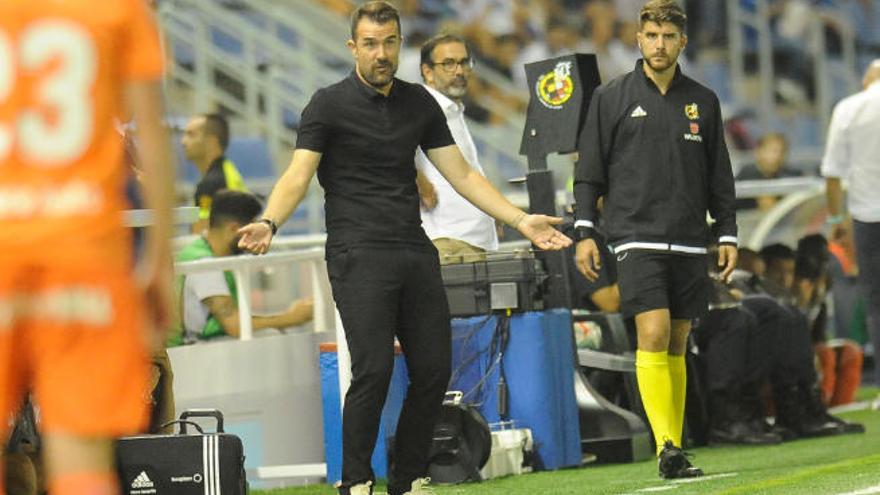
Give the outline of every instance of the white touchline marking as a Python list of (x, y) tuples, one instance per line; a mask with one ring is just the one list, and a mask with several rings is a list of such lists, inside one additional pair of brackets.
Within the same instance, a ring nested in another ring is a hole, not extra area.
[(728, 477), (737, 476), (739, 473), (734, 472), (732, 473), (723, 473), (705, 476), (692, 478), (688, 478), (672, 480), (671, 483), (681, 484), (690, 483), (695, 483)]
[(869, 495), (876, 494), (880, 493), (880, 484), (874, 486), (855, 491), (848, 492), (837, 494), (840, 495)]
[(664, 485), (666, 486), (662, 486), (650, 487), (637, 490), (637, 492), (657, 492), (671, 490), (676, 489), (677, 487), (673, 485)]

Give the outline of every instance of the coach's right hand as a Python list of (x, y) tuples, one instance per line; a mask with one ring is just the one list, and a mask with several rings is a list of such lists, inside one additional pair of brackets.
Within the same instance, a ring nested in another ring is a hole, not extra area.
[(264, 222), (253, 222), (239, 229), (238, 234), (241, 235), (237, 246), (254, 254), (265, 254), (268, 250), (273, 237), (271, 228)]
[(598, 272), (601, 268), (601, 259), (598, 247), (594, 239), (584, 239), (576, 244), (576, 248), (575, 259), (578, 270), (590, 281), (595, 281), (598, 277)]

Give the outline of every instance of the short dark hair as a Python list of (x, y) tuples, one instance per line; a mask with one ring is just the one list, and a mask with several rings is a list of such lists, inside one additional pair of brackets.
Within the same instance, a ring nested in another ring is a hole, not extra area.
[(356, 29), (361, 19), (365, 17), (373, 22), (377, 24), (383, 25), (391, 21), (395, 21), (398, 29), (398, 33), (400, 33), (400, 19), (398, 11), (393, 5), (383, 0), (373, 0), (365, 3), (353, 11), (351, 18), (351, 23), (350, 27), (352, 40), (356, 40)]
[(814, 280), (822, 279), (826, 272), (826, 267), (819, 259), (807, 256), (802, 256), (798, 255), (795, 262), (795, 277), (799, 279)]
[(800, 278), (816, 279), (821, 277), (827, 272), (827, 268), (830, 261), (830, 254), (827, 239), (821, 234), (816, 234), (806, 235), (799, 240), (797, 245), (795, 267), (796, 275)]
[(769, 268), (777, 262), (787, 260), (794, 260), (796, 257), (795, 251), (790, 247), (781, 243), (777, 243), (766, 246), (760, 250), (760, 255), (767, 266)]
[(223, 189), (213, 195), (208, 227), (213, 228), (221, 226), (229, 222), (236, 222), (242, 225), (248, 224), (255, 220), (262, 210), (263, 207), (259, 200), (252, 194), (247, 192)]
[(755, 267), (759, 261), (764, 261), (757, 252), (749, 248), (743, 247), (738, 248), (737, 264), (737, 268), (751, 273), (755, 273)]
[(420, 53), (420, 60), (422, 65), (426, 64), (431, 65), (433, 52), (435, 48), (439, 45), (450, 43), (460, 43), (464, 45), (469, 55), (470, 53), (469, 48), (464, 38), (458, 35), (449, 33), (442, 33), (431, 38), (422, 45)]
[(215, 137), (216, 137), (221, 148), (225, 152), (228, 146), (230, 137), (229, 126), (227, 119), (222, 114), (216, 113), (210, 113), (202, 115), (205, 120), (204, 132)]
[(687, 25), (687, 17), (684, 11), (675, 0), (649, 0), (642, 8), (639, 15), (639, 29), (643, 28), (645, 23), (652, 22), (659, 24), (666, 22), (672, 23), (676, 26), (684, 33)]

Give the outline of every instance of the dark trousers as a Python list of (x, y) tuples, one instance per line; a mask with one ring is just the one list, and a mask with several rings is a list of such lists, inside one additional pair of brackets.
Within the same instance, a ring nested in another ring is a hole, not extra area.
[(859, 271), (859, 283), (864, 295), (867, 311), (868, 323), (867, 327), (869, 336), (874, 352), (874, 385), (880, 385), (880, 248), (880, 222), (866, 222), (854, 221), (854, 233)]
[(334, 296), (343, 324), (352, 362), (352, 381), (345, 398), (343, 413), (343, 456), (341, 493), (347, 493), (350, 486), (374, 479), (370, 460), (375, 446), (381, 415), (393, 368), (393, 342), (396, 334), (404, 353), (410, 382), (395, 435), (394, 454), (389, 475), (389, 493), (394, 494), (409, 490), (412, 480), (425, 476), (434, 425), (439, 415), (451, 372), (451, 331), (448, 305), (440, 273), (437, 251), (433, 248), (385, 247), (381, 248), (359, 247), (328, 252), (328, 271)]
[(743, 301), (743, 306), (755, 316), (758, 327), (752, 346), (753, 352), (771, 355), (769, 374), (772, 383), (776, 386), (788, 386), (807, 383), (815, 383), (817, 377), (814, 365), (814, 356), (809, 326), (806, 317), (796, 308), (787, 306), (767, 296), (748, 296)]
[(755, 326), (754, 317), (738, 308), (710, 310), (707, 315), (699, 320), (699, 325), (693, 329), (694, 339), (699, 349), (699, 358), (705, 370), (706, 383), (710, 392), (717, 392), (740, 386), (744, 380), (746, 372), (747, 351), (750, 329)]

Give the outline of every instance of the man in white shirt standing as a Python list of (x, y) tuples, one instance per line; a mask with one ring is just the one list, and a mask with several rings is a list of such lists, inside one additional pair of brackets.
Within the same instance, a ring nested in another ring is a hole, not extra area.
[[(880, 328), (880, 248), (880, 201), (877, 194), (880, 189), (880, 122), (880, 59), (876, 59), (870, 64), (863, 80), (864, 90), (842, 100), (835, 107), (829, 127), (826, 150), (821, 169), (822, 174), (826, 179), (826, 192), (829, 215), (828, 223), (834, 226), (833, 237), (840, 238), (848, 234), (847, 229), (853, 228), (859, 272), (859, 281), (864, 292), (868, 310), (868, 328), (874, 351), (874, 384), (880, 384)], [(844, 214), (841, 179), (848, 182), (848, 215)], [(850, 224), (848, 216), (852, 218), (852, 228)]]
[[(468, 262), (485, 259), (485, 252), (497, 250), (498, 240), (494, 220), (458, 194), (419, 148), (416, 153), (417, 179), (422, 206), (421, 216), (424, 229), (438, 250), (441, 264)], [(446, 116), (449, 129), (466, 160), (480, 174), (485, 175), (479, 162), (477, 150), (465, 120), (463, 98), (467, 92), (468, 81), (474, 64), (464, 40), (456, 35), (442, 34), (427, 41), (421, 48), (421, 72), (427, 90), (436, 100)]]

